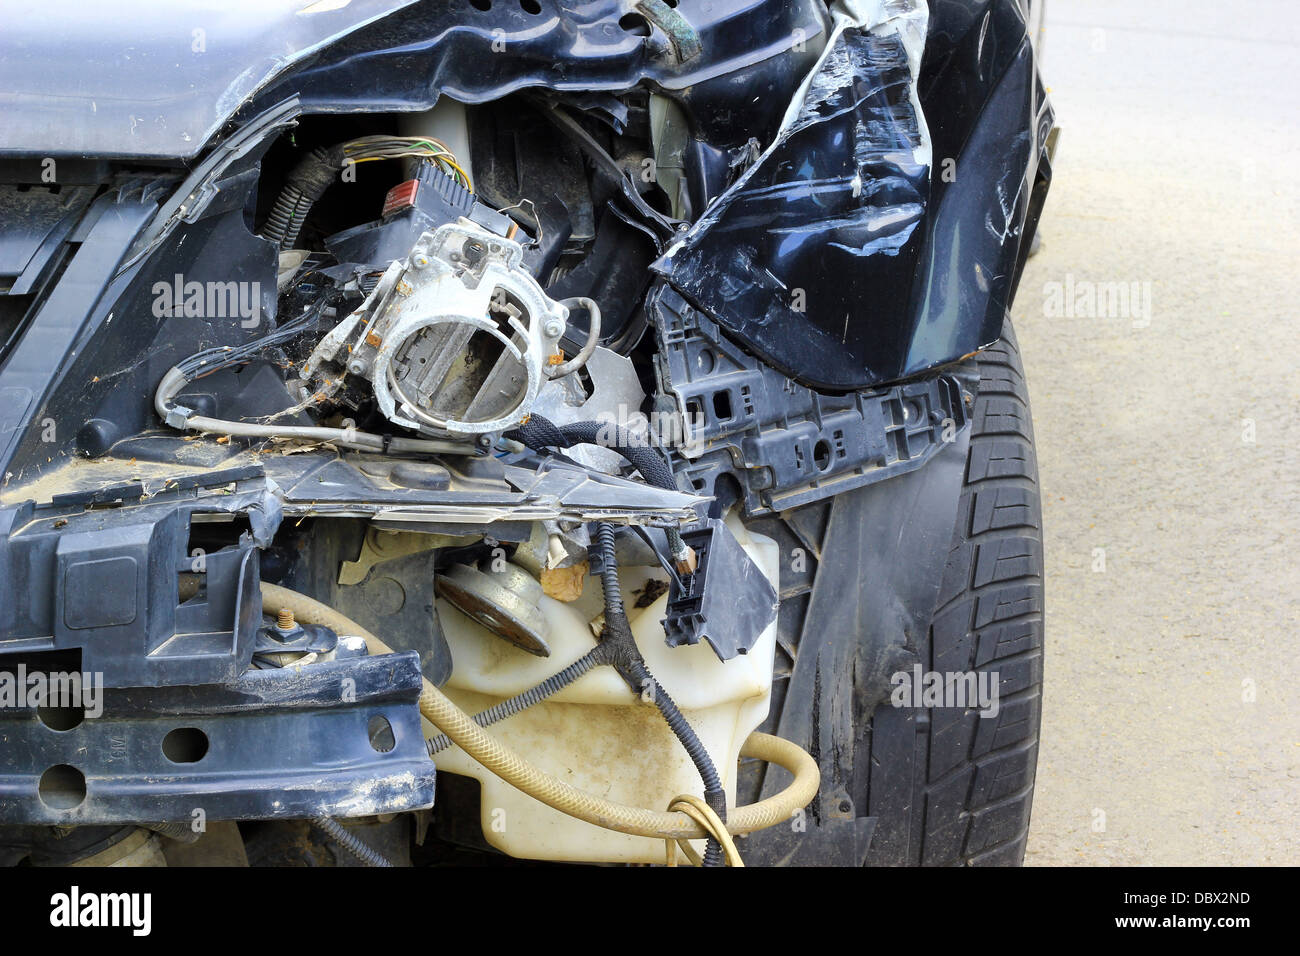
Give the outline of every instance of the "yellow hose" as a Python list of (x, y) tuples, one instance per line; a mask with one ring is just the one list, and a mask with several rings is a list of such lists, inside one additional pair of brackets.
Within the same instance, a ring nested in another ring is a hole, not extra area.
[[(720, 845), (728, 866), (743, 868), (744, 864), (733, 838), (717, 814), (704, 800), (697, 796), (686, 794), (675, 797), (668, 807), (670, 811), (677, 810), (686, 814), (709, 833)], [(676, 853), (679, 848), (695, 866), (702, 867), (704, 861), (686, 840), (666, 840), (667, 865), (676, 866)]]
[[(689, 815), (679, 811), (666, 812), (626, 806), (595, 796), (546, 774), (486, 732), (425, 678), (418, 706), (423, 717), (486, 768), (527, 795), (567, 815), (610, 830), (644, 837), (678, 840), (706, 838), (710, 834)], [(737, 807), (728, 813), (726, 827), (731, 834), (744, 834), (785, 822), (814, 798), (820, 782), (819, 768), (813, 758), (796, 745), (781, 738), (756, 732), (747, 738), (739, 754), (781, 766), (795, 775), (787, 789), (758, 803)], [(298, 621), (330, 628), (341, 634), (363, 637), (372, 655), (391, 654), (392, 649), (352, 620), (313, 598), (280, 586), (262, 582), (263, 605), (272, 609), (289, 608)]]

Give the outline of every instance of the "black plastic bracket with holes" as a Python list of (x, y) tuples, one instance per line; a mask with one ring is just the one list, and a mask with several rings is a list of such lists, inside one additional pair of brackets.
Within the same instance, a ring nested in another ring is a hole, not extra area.
[(0, 824), (85, 824), (180, 821), (199, 826), (204, 820), (350, 817), (430, 808), (434, 800), (435, 769), (425, 750), (417, 701), (423, 685), (416, 653), (405, 653), (314, 664), (308, 667), (249, 671), (229, 683), (201, 686), (105, 690), (100, 716), (74, 716), (28, 707), (0, 709)]
[(736, 482), (745, 515), (754, 516), (783, 511), (918, 469), (946, 444), (955, 442), (969, 420), (961, 385), (954, 375), (938, 373), (893, 386), (834, 395), (804, 387), (746, 352), (671, 287), (661, 286), (650, 295), (649, 312), (654, 318), (661, 346), (657, 364), (661, 398), (669, 405), (656, 411), (684, 416), (686, 438), (674, 448), (674, 473), (686, 476), (696, 494), (719, 494), (718, 483), (728, 476)]

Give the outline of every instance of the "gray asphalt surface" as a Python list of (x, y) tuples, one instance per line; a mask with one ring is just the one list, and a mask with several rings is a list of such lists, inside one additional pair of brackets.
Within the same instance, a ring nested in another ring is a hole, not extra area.
[[(1063, 131), (1043, 225), (1044, 246), (1028, 266), (1013, 313), (1027, 369), (1040, 463), (1046, 541), (1048, 640), (1042, 743), (1027, 864), (1300, 864), (1300, 537), (1299, 186), (1300, 4), (1289, 2), (1048, 0), (1044, 71)], [(1137, 306), (1113, 294), (1090, 308), (1087, 293), (1108, 291), (1104, 283), (1138, 283)]]

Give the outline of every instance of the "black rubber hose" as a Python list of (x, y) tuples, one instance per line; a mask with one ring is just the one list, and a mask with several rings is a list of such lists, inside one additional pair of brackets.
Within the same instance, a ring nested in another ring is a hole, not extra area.
[[(596, 540), (601, 562), (601, 573), (605, 596), (605, 629), (602, 646), (610, 647), (611, 663), (644, 695), (648, 690), (661, 714), (690, 757), (700, 775), (703, 784), (705, 801), (724, 823), (726, 819), (726, 797), (724, 785), (712, 758), (694, 730), (666, 691), (653, 676), (636, 646), (626, 614), (617, 573), (614, 530), (608, 523), (600, 522), (596, 528)], [(706, 866), (722, 866), (724, 861), (721, 845), (714, 838), (708, 838), (702, 863)]]
[(596, 528), (597, 544), (601, 561), (601, 575), (607, 619), (611, 613), (626, 620), (626, 612), (621, 593), (621, 585), (617, 571), (615, 535), (612, 526), (606, 522), (598, 522)]
[[(536, 704), (558, 692), (595, 667), (607, 662), (608, 654), (604, 646), (598, 646), (561, 671), (530, 689), (497, 704), (473, 716), (474, 722), (483, 728), (516, 714)], [(452, 742), (446, 735), (440, 734), (429, 739), (427, 743), (428, 752), (431, 757), (450, 746)]]
[(141, 824), (147, 829), (181, 843), (187, 844), (194, 843), (201, 837), (202, 833), (194, 830), (190, 821), (169, 821)]
[(288, 230), (301, 195), (297, 187), (291, 184), (286, 184), (279, 194), (261, 232), (262, 237), (277, 244), (281, 244)]
[[(605, 422), (587, 421), (558, 426), (540, 415), (532, 414), (528, 421), (518, 428), (506, 433), (504, 437), (521, 443), (534, 451), (543, 452), (548, 448), (567, 448), (577, 444), (590, 444), (610, 449), (618, 453), (637, 469), (649, 484), (671, 491), (678, 491), (676, 480), (665, 456), (657, 448), (638, 438), (620, 426)], [(674, 560), (687, 550), (677, 528), (669, 528), (667, 533)]]
[(666, 459), (660, 451), (620, 426), (605, 422), (587, 421), (558, 426), (541, 416), (534, 413), (525, 424), (506, 434), (506, 437), (520, 442), (533, 450), (542, 451), (549, 447), (567, 448), (577, 444), (590, 444), (611, 449), (620, 454), (639, 471), (648, 483), (669, 490), (678, 490), (675, 479)]
[(262, 237), (276, 243), (282, 249), (292, 248), (313, 205), (323, 194), (345, 163), (345, 153), (340, 145), (329, 149), (317, 148), (302, 159), (289, 174), (261, 232)]
[[(726, 821), (726, 803), (724, 786), (711, 757), (696, 733), (665, 689), (656, 680), (645, 665), (643, 659), (637, 659), (629, 663), (629, 669), (642, 688), (643, 695), (648, 689), (654, 703), (672, 731), (679, 740), (699, 772), (703, 784), (705, 802), (717, 813), (720, 820)], [(723, 850), (717, 840), (708, 838), (702, 863), (706, 866), (723, 866)]]
[(393, 867), (392, 863), (380, 853), (353, 835), (335, 820), (327, 816), (312, 819), (312, 824), (342, 848), (368, 867)]

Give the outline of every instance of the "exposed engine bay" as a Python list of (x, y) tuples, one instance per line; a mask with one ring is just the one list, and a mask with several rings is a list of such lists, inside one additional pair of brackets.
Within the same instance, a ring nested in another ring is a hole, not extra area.
[[(72, 674), (102, 686), (101, 714), (78, 705), (0, 709), (0, 845), (11, 861), (150, 860), (163, 837), (189, 845), (220, 821), (252, 863), (282, 863), (303, 832), (348, 865), (439, 861), (462, 851), (537, 860), (721, 865), (789, 856), (782, 833), (820, 801), (814, 824), (869, 837), (810, 731), (778, 733), (816, 549), (775, 520), (829, 506), (832, 498), (922, 473), (950, 481), (945, 449), (964, 455), (974, 380), (956, 363), (997, 339), (1050, 176), (1045, 143), (1052, 116), (1020, 45), (1007, 43), (981, 97), (1023, 120), (1012, 155), (977, 175), (974, 155), (991, 147), (972, 110), (930, 111), (921, 84), (929, 12), (923, 2), (680, 5), (649, 0), (635, 9), (595, 3), (564, 30), (609, 27), (607, 52), (555, 80), (527, 54), (528, 3), (454, 29), (438, 4), (394, 5), (384, 32), (357, 30), (251, 91), (218, 126), (215, 149), (171, 162), (162, 138), (101, 160), (63, 159), (59, 191), (45, 189), (19, 148), (1, 157), (5, 210), (23, 206), (38, 222), (4, 280), (0, 541), (0, 669)], [(906, 656), (904, 624), (891, 621), (873, 659), (861, 706), (878, 704), (888, 667)], [(393, 86), (414, 46), (440, 65), (418, 95)], [(898, 585), (883, 604), (903, 619), (942, 567)], [(970, 148), (970, 178), (939, 182), (935, 162)], [(1007, 3), (984, 28), (1023, 41), (1025, 26)], [(373, 102), (348, 100), (359, 75), (374, 81)], [(925, 74), (928, 92), (950, 82), (941, 66)], [(79, 307), (60, 289), (100, 290)], [(936, 262), (970, 280), (956, 290)]]

